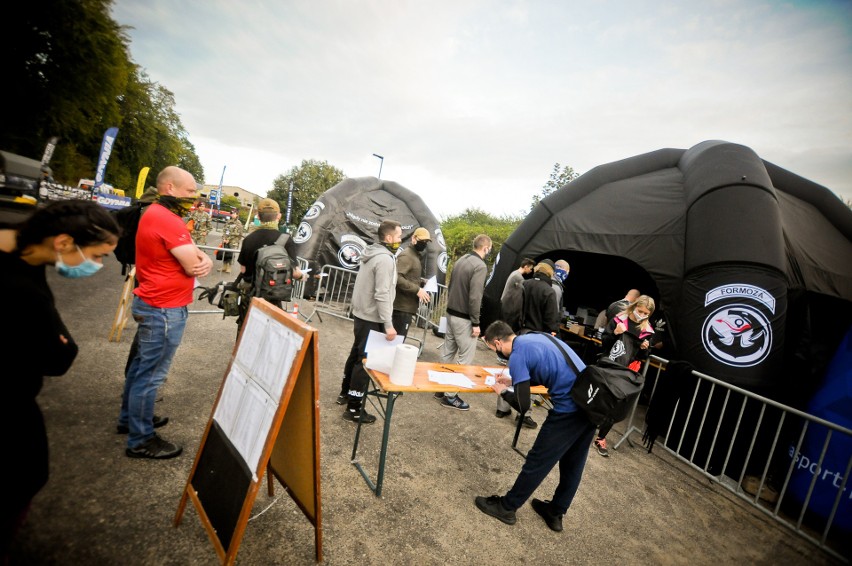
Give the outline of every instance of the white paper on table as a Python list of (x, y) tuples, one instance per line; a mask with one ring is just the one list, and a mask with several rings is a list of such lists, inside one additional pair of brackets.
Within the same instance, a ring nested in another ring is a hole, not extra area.
[(425, 282), (423, 289), (428, 292), (433, 293), (438, 293), (438, 288), (437, 279), (435, 275)]
[(511, 376), (508, 367), (483, 367), (483, 370), (495, 377), (502, 375), (511, 378)]
[(496, 379), (493, 375), (489, 375), (485, 377), (485, 381), (484, 382), (486, 386), (492, 386), (496, 383)]
[(377, 348), (367, 356), (365, 363), (365, 367), (384, 373), (389, 374), (393, 365), (396, 350), (393, 346), (392, 348)]
[(428, 375), (430, 381), (444, 385), (449, 385), (471, 389), (475, 387), (475, 385), (468, 377), (463, 374), (454, 372), (443, 372), (433, 371), (429, 370)]
[(387, 341), (387, 335), (383, 333), (372, 330), (370, 330), (365, 348), (365, 352), (369, 354), (378, 350), (387, 348), (393, 350), (397, 344), (402, 344), (404, 341), (404, 337), (399, 335), (391, 341)]

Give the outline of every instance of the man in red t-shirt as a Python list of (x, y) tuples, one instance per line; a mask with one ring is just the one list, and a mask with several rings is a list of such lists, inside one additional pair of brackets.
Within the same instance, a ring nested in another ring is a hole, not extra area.
[(145, 210), (140, 220), (136, 237), (136, 275), (138, 282), (131, 311), (138, 324), (136, 340), (138, 348), (127, 370), (117, 431), (128, 433), (126, 453), (127, 457), (161, 459), (177, 457), (183, 448), (159, 437), (153, 430), (168, 423), (168, 418), (154, 417), (154, 405), (159, 387), (165, 380), (172, 360), (182, 338), (188, 314), (187, 305), (192, 302), (195, 278), (207, 275), (212, 270), (212, 259), (195, 245), (182, 219), (196, 200), (198, 186), (191, 174), (175, 166), (168, 166), (157, 177), (158, 199)]

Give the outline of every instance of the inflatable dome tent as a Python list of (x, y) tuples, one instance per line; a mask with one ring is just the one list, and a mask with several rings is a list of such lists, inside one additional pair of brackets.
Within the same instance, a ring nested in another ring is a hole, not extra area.
[[(684, 360), (703, 373), (803, 410), (812, 410), (830, 397), (832, 406), (819, 416), (846, 415), (841, 426), (852, 424), (852, 368), (846, 367), (842, 378), (829, 375), (852, 322), (852, 211), (829, 190), (766, 161), (748, 147), (722, 141), (705, 141), (689, 149), (663, 149), (596, 167), (543, 199), (503, 245), (485, 290), (481, 318), (485, 324), (499, 317), (499, 299), (507, 277), (524, 259), (566, 259), (572, 267), (564, 288), (569, 313), (580, 307), (604, 308), (633, 287), (655, 298), (667, 321), (666, 339), (675, 346), (668, 358)], [(712, 433), (698, 439), (684, 428), (683, 453), (698, 445), (694, 461), (707, 457), (707, 471), (721, 473), (726, 449), (720, 440), (711, 456)], [(748, 450), (748, 437), (737, 438), (724, 474), (738, 478)], [(823, 513), (831, 509), (838, 488), (820, 480), (815, 490)], [(852, 534), (852, 499), (845, 498), (834, 524)], [(847, 446), (833, 442), (825, 462), (840, 461), (842, 471), (852, 457)], [(825, 434), (802, 447), (801, 461), (818, 462)], [(731, 402), (724, 416), (720, 438), (731, 438), (737, 418)], [(794, 479), (792, 495), (803, 502), (813, 474), (805, 480)], [(740, 424), (743, 430), (754, 430), (759, 416), (749, 409)], [(709, 413), (722, 411), (722, 395), (716, 395)], [(748, 462), (753, 468), (764, 462), (755, 451)], [(795, 440), (780, 448), (793, 455)]]
[[(397, 220), (402, 226), (402, 249), (410, 244), (410, 237), (416, 228), (425, 227), (433, 237), (423, 257), (423, 277), (430, 278), (436, 276), (438, 283), (444, 283), (447, 265), (446, 247), (438, 221), (418, 195), (395, 182), (382, 180), (374, 177), (347, 178), (322, 194), (306, 213), (293, 238), (296, 254), (310, 263), (313, 273), (318, 274), (324, 265), (330, 265), (350, 270), (357, 271), (361, 254), (366, 246), (376, 241), (378, 225), (385, 219)], [(305, 296), (310, 297), (316, 294), (317, 278), (311, 278), (305, 289)]]

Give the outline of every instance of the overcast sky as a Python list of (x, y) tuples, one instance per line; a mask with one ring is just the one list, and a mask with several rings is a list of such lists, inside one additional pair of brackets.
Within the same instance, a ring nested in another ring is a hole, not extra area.
[(764, 159), (831, 189), (844, 199), (852, 199), (852, 2), (845, 0), (779, 2), (774, 0), (625, 1), (343, 0), (336, 1), (116, 0), (113, 19), (129, 28), (131, 57), (154, 80), (175, 94), (177, 109), (201, 160), (208, 184), (218, 184), (225, 166), (224, 182), (265, 196), (275, 178), (308, 158), (329, 162), (350, 177), (375, 176), (394, 181), (419, 194), (439, 220), (474, 206), (496, 215), (524, 213), (557, 162), (582, 174), (595, 166), (663, 148), (689, 148), (705, 140), (718, 139), (746, 145)]

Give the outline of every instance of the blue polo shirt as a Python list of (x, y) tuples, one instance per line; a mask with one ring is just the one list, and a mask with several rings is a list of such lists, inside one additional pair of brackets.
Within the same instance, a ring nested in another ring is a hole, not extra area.
[(576, 411), (577, 407), (569, 394), (577, 377), (573, 369), (569, 367), (559, 349), (564, 349), (576, 366), (578, 371), (582, 371), (586, 366), (576, 353), (567, 345), (558, 340), (559, 346), (555, 344), (545, 335), (533, 333), (515, 337), (508, 365), (514, 386), (528, 380), (531, 386), (543, 385), (547, 387), (554, 413), (571, 413)]

